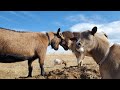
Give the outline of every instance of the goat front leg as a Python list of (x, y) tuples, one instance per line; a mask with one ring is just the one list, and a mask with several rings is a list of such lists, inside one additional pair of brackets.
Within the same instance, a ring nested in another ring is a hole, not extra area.
[(32, 62), (35, 60), (28, 60), (28, 76), (26, 77), (32, 77), (32, 69), (33, 71)]
[(84, 66), (83, 65), (83, 60), (85, 56), (83, 55), (85, 54), (81, 54), (78, 58), (77, 56), (77, 61), (78, 67)]
[(79, 68), (80, 67), (83, 65), (83, 60), (82, 60), (79, 58), (77, 58), (77, 62)]

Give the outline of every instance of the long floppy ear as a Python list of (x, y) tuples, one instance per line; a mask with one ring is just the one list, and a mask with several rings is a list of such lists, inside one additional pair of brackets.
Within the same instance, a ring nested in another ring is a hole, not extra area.
[(97, 32), (97, 27), (96, 26), (94, 27), (93, 28), (91, 32), (92, 36), (93, 35)]
[(60, 29), (60, 28), (58, 28), (57, 34), (59, 37)]

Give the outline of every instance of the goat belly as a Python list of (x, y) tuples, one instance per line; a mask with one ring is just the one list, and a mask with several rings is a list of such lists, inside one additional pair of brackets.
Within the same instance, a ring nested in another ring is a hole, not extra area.
[(0, 62), (5, 63), (10, 63), (23, 61), (32, 59), (36, 59), (35, 58), (34, 56), (27, 56), (14, 54), (0, 54)]

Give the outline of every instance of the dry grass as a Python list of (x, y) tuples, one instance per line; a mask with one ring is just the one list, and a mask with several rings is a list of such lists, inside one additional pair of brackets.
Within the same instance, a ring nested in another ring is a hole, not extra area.
[[(9, 63), (0, 63), (0, 79), (18, 79), (20, 77), (26, 77), (28, 73), (28, 68), (27, 61), (22, 61), (24, 62)], [(67, 62), (67, 67), (72, 66), (76, 66), (77, 64), (77, 62), (75, 56), (72, 54), (59, 54), (61, 55), (55, 54), (50, 54), (52, 55), (47, 55), (45, 61), (45, 65), (44, 65), (46, 73), (47, 72), (58, 69), (62, 69), (64, 66), (65, 65), (60, 65), (54, 66), (53, 61), (53, 60), (57, 58), (62, 59)], [(40, 70), (38, 62), (38, 60), (35, 60), (33, 63), (33, 74), (32, 72), (33, 78), (30, 79), (32, 79), (36, 78), (38, 74), (39, 75), (40, 74)], [(93, 67), (94, 68), (98, 68), (97, 65), (94, 60), (90, 57), (85, 57), (84, 62), (85, 65), (88, 65)], [(39, 76), (39, 79), (43, 79), (45, 78), (41, 76), (40, 78)]]

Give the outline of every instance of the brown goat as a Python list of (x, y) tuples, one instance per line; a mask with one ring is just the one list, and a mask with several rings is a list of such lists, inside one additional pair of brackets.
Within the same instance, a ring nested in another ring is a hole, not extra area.
[(77, 59), (78, 66), (82, 66), (82, 61), (83, 57), (82, 57), (81, 53), (76, 50), (76, 44), (77, 38), (81, 37), (80, 36), (80, 32), (76, 32), (64, 31), (63, 33), (62, 31), (62, 36), (63, 36), (61, 41), (60, 44), (64, 49), (65, 50), (66, 50), (70, 49), (73, 53), (73, 55), (74, 53)]
[(45, 34), (38, 32), (20, 32), (12, 30), (8, 30), (4, 28), (0, 28), (0, 62), (5, 63), (10, 63), (17, 62), (21, 61), (28, 60), (28, 77), (31, 77), (32, 75), (32, 62), (36, 59), (38, 58), (40, 67), (41, 69), (41, 75), (45, 75), (44, 66), (43, 68), (44, 62), (44, 60), (45, 58), (48, 45), (52, 45), (51, 46), (54, 50), (58, 50), (59, 46), (59, 41), (60, 43), (61, 39), (57, 37), (60, 31), (59, 29), (57, 32), (58, 33), (50, 32), (49, 32)]
[[(76, 41), (80, 38), (81, 34), (80, 32), (73, 32), (69, 31), (65, 31), (63, 32), (61, 33), (63, 34), (59, 34), (62, 39), (60, 43), (60, 45), (65, 49), (63, 50), (67, 50), (70, 49), (75, 55), (77, 59), (78, 66), (82, 66), (83, 62), (83, 60), (85, 56), (84, 54), (77, 51), (76, 48)], [(108, 36), (104, 33), (100, 33), (97, 35), (102, 34), (107, 37)], [(88, 53), (86, 53), (86, 56), (92, 56)]]

